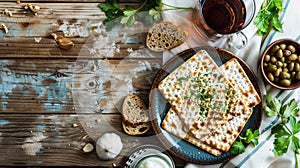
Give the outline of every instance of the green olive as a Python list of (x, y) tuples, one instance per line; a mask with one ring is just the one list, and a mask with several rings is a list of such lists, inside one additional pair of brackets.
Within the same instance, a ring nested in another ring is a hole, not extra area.
[(274, 80), (274, 82), (278, 83), (280, 79), (279, 77), (275, 77)]
[(295, 66), (295, 63), (293, 62), (291, 62), (288, 67), (289, 72), (290, 71), (293, 71)]
[(298, 80), (300, 80), (300, 72), (299, 70), (295, 76), (295, 79)]
[(280, 48), (276, 53), (276, 57), (278, 58), (282, 58), (283, 56), (283, 52)]
[(291, 77), (291, 75), (287, 72), (281, 72), (280, 75), (281, 78), (284, 79), (290, 79)]
[(296, 51), (296, 48), (292, 45), (288, 45), (287, 48), (288, 49), (293, 53), (297, 52)]
[(284, 63), (285, 61), (285, 57), (282, 57), (281, 59), (280, 57), (280, 61)]
[(267, 69), (268, 72), (273, 72), (277, 70), (277, 66), (276, 65), (270, 64)]
[(278, 68), (274, 73), (274, 76), (278, 77), (281, 73), (282, 72), (282, 68)]
[(286, 44), (283, 43), (279, 45), (282, 50), (285, 50), (286, 48)]
[(264, 67), (268, 67), (269, 64), (268, 63), (264, 63), (263, 65)]
[(277, 67), (283, 67), (283, 63), (281, 61), (277, 61), (276, 64)]
[(269, 80), (273, 82), (274, 81), (274, 77), (272, 73), (268, 73), (267, 76)]
[(292, 72), (291, 73), (291, 78), (294, 79), (296, 74), (296, 72), (294, 71)]
[(290, 50), (283, 50), (283, 55), (286, 56), (286, 57), (291, 55), (292, 54)]
[(265, 62), (269, 62), (271, 57), (269, 54), (267, 54), (264, 59)]
[(270, 60), (271, 63), (276, 63), (277, 61), (276, 57), (272, 56)]
[(290, 86), (291, 84), (291, 80), (287, 79), (284, 79), (280, 81), (280, 84), (283, 86)]
[(271, 52), (274, 53), (278, 51), (280, 49), (279, 45), (276, 45), (271, 48)]
[(300, 63), (295, 63), (294, 69), (296, 72), (300, 71)]
[(284, 68), (282, 72), (288, 72), (288, 68)]
[(299, 57), (295, 54), (291, 54), (288, 58), (288, 60), (293, 61), (297, 60), (298, 58)]

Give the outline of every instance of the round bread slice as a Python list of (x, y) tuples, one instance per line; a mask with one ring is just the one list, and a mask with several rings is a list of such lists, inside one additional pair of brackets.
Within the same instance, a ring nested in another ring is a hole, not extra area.
[(125, 132), (130, 135), (138, 135), (146, 133), (151, 127), (149, 120), (149, 117), (147, 107), (139, 96), (133, 94), (129, 94), (124, 100), (122, 110), (122, 125)]
[(142, 99), (138, 96), (133, 94), (129, 94), (131, 95), (126, 96), (123, 103), (122, 110), (122, 120), (130, 123), (133, 125), (144, 123), (149, 121), (149, 117), (147, 107), (144, 103)]
[(150, 50), (159, 52), (172, 49), (180, 45), (187, 40), (188, 36), (188, 32), (183, 29), (182, 27), (178, 26), (175, 25), (169, 22), (161, 22), (154, 25), (150, 28), (146, 38), (146, 45)]

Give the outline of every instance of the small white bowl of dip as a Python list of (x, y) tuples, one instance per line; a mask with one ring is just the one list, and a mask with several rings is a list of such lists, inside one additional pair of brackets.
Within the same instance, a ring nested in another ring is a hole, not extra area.
[(132, 152), (131, 153), (126, 162), (125, 167), (126, 168), (175, 168), (175, 165), (173, 160), (171, 156), (165, 151), (159, 147), (154, 145), (145, 145), (138, 147)]

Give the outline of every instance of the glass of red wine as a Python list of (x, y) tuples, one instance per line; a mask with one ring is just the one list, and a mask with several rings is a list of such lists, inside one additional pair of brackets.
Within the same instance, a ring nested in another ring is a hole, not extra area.
[(197, 32), (206, 38), (213, 41), (225, 35), (228, 35), (236, 33), (242, 40), (246, 40), (245, 43), (247, 42), (247, 37), (240, 31), (249, 25), (253, 18), (255, 13), (255, 0), (199, 0), (199, 8), (196, 8), (193, 15), (193, 22)]

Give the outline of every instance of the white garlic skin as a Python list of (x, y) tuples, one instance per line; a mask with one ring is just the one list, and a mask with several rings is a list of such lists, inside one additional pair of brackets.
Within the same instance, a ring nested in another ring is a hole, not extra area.
[(121, 151), (123, 147), (123, 145), (120, 136), (114, 133), (106, 133), (100, 137), (97, 141), (96, 146), (96, 152), (99, 158), (103, 160), (109, 160), (115, 158)]

